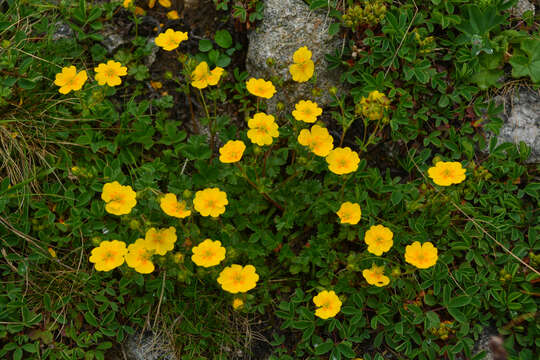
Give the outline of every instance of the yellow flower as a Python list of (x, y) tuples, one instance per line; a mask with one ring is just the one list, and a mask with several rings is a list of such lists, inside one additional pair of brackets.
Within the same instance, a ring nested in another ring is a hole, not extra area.
[(151, 260), (151, 257), (153, 253), (153, 250), (149, 249), (148, 242), (144, 239), (140, 238), (134, 243), (129, 245), (127, 249), (127, 254), (125, 255), (125, 259), (128, 266), (135, 269), (138, 272), (142, 274), (146, 274), (150, 273), (154, 271), (155, 267)]
[(428, 174), (431, 179), (433, 179), (434, 183), (441, 186), (448, 186), (454, 184), (458, 184), (465, 180), (466, 176), (465, 173), (466, 171), (459, 162), (446, 162), (440, 161), (435, 164), (435, 166), (428, 169)]
[(129, 185), (125, 186), (121, 185), (116, 181), (104, 184), (102, 191), (101, 197), (106, 203), (105, 210), (109, 213), (116, 215), (122, 215), (129, 214), (134, 206), (136, 205), (136, 193)]
[(225, 212), (225, 207), (228, 203), (227, 197), (226, 193), (222, 191), (218, 187), (214, 188), (208, 188), (201, 191), (196, 191), (195, 197), (193, 201), (194, 207), (202, 216), (208, 216), (217, 217)]
[(178, 201), (176, 195), (171, 193), (167, 193), (161, 198), (160, 203), (161, 208), (167, 215), (178, 218), (183, 218), (187, 217), (191, 215), (191, 211), (186, 208), (186, 201)]
[(363, 97), (361, 98), (360, 105), (361, 111), (364, 116), (370, 120), (377, 120), (382, 119), (385, 114), (385, 111), (389, 108), (390, 100), (382, 93), (376, 90), (371, 92), (370, 92), (367, 98)]
[(123, 3), (123, 7), (126, 8), (127, 8), (132, 4), (133, 0), (124, 0)]
[(253, 95), (263, 98), (270, 99), (275, 94), (276, 90), (272, 82), (261, 79), (250, 78), (246, 83), (246, 87), (249, 92)]
[(210, 239), (206, 239), (201, 243), (197, 246), (192, 249), (193, 254), (191, 258), (194, 263), (199, 266), (206, 267), (211, 267), (219, 264), (223, 260), (225, 259), (226, 249), (222, 246), (220, 241), (213, 241)]
[(177, 48), (181, 42), (188, 39), (188, 32), (175, 31), (172, 29), (168, 29), (163, 33), (159, 34), (155, 40), (155, 44), (160, 47), (167, 51), (171, 51)]
[(150, 81), (150, 84), (153, 89), (159, 89), (163, 87), (163, 84), (161, 82), (157, 81)]
[(268, 145), (272, 144), (274, 138), (279, 136), (278, 127), (274, 120), (274, 116), (263, 113), (256, 113), (253, 118), (248, 119), (248, 125), (249, 129), (247, 133), (248, 138), (254, 143), (260, 146)]
[(380, 287), (388, 285), (390, 280), (389, 277), (385, 276), (384, 273), (384, 267), (382, 266), (377, 266), (373, 264), (371, 269), (366, 269), (362, 271), (362, 273), (364, 277), (370, 285), (375, 285), (378, 287)]
[(392, 247), (393, 243), (393, 232), (388, 228), (382, 225), (376, 225), (371, 227), (365, 234), (364, 240), (368, 247), (368, 252), (378, 256), (382, 256), (382, 253), (386, 252)]
[(242, 299), (238, 298), (234, 298), (232, 305), (235, 310), (237, 310), (242, 307), (243, 307), (244, 303), (244, 301)]
[(51, 257), (56, 258), (57, 256), (56, 252), (53, 248), (49, 247), (48, 246), (48, 251), (51, 256)]
[(145, 13), (146, 13), (144, 9), (138, 6), (136, 6), (135, 9), (135, 15), (139, 15), (140, 16), (145, 15)]
[(234, 264), (227, 267), (221, 271), (217, 280), (224, 290), (231, 293), (247, 292), (255, 287), (259, 277), (254, 266), (252, 265), (246, 265), (244, 268), (240, 265)]
[(75, 66), (70, 66), (68, 67), (63, 67), (61, 73), (56, 73), (54, 84), (60, 87), (59, 92), (62, 94), (66, 94), (73, 90), (74, 91), (80, 90), (86, 81), (87, 79), (87, 74), (85, 70), (81, 70), (78, 74)]
[(298, 141), (301, 145), (308, 146), (312, 152), (318, 156), (326, 157), (333, 148), (333, 139), (326, 128), (324, 128), (318, 125), (313, 125), (311, 129), (312, 130), (302, 129), (298, 137)]
[(176, 20), (180, 18), (178, 12), (176, 10), (172, 10), (172, 11), (167, 12), (167, 18), (172, 20)]
[(425, 269), (433, 266), (436, 264), (438, 257), (438, 251), (431, 242), (426, 242), (422, 245), (416, 240), (413, 244), (406, 246), (405, 253), (405, 261), (421, 269)]
[(340, 175), (347, 174), (356, 171), (360, 160), (358, 154), (350, 149), (349, 147), (342, 148), (338, 147), (329, 152), (328, 157), (327, 155), (326, 160), (329, 166), (329, 170), (334, 173)]
[(109, 86), (116, 86), (121, 84), (121, 80), (120, 76), (124, 76), (127, 75), (127, 68), (120, 63), (112, 60), (109, 60), (106, 64), (104, 63), (99, 64), (94, 70), (96, 73), (95, 78), (99, 85), (103, 85), (107, 84)]
[(341, 204), (340, 208), (337, 213), (338, 217), (339, 216), (341, 224), (346, 223), (354, 225), (358, 223), (361, 218), (361, 209), (359, 204), (349, 202), (345, 202)]
[(149, 8), (153, 8), (155, 6), (156, 0), (149, 0), (148, 5)]
[(220, 78), (224, 71), (224, 69), (220, 67), (217, 67), (210, 71), (207, 63), (203, 61), (199, 64), (191, 74), (192, 80), (191, 85), (199, 89), (203, 89), (210, 85), (216, 85), (219, 81)]
[(229, 140), (224, 146), (219, 149), (220, 156), (219, 159), (222, 163), (232, 163), (240, 161), (242, 157), (246, 147), (243, 141), (239, 140)]
[(167, 8), (171, 7), (171, 5), (172, 5), (170, 0), (158, 0), (159, 4), (164, 7)]
[(95, 264), (95, 269), (98, 271), (109, 271), (117, 267), (121, 266), (124, 262), (124, 257), (127, 253), (126, 244), (123, 242), (116, 240), (111, 241), (102, 241), (99, 246), (95, 248), (91, 251), (91, 255), (89, 261)]
[(335, 316), (339, 313), (342, 303), (339, 298), (334, 291), (330, 291), (324, 290), (317, 295), (313, 299), (314, 304), (318, 307), (315, 312), (315, 315), (323, 319), (327, 319)]
[(314, 71), (314, 63), (311, 59), (312, 54), (305, 45), (304, 47), (298, 49), (293, 55), (293, 60), (294, 62), (289, 68), (293, 80), (299, 82), (305, 82), (310, 79), (313, 75)]
[(317, 121), (317, 117), (322, 114), (322, 109), (318, 107), (318, 104), (314, 102), (307, 100), (309, 101), (300, 100), (295, 106), (295, 110), (292, 111), (292, 114), (295, 119), (299, 121), (303, 121), (307, 123), (313, 123)]
[(165, 253), (173, 249), (176, 241), (177, 240), (176, 229), (175, 227), (170, 227), (166, 229), (160, 229), (150, 228), (146, 233), (145, 238), (145, 242), (147, 249), (155, 251), (156, 254), (161, 255), (165, 255)]

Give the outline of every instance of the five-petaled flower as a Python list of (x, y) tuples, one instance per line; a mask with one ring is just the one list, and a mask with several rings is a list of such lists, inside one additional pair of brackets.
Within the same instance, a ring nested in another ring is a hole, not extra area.
[(129, 214), (134, 206), (136, 205), (136, 193), (129, 185), (125, 186), (121, 185), (116, 181), (104, 184), (102, 191), (101, 197), (106, 203), (105, 210), (109, 213), (116, 215), (122, 215)]
[(128, 266), (135, 269), (138, 272), (142, 274), (148, 274), (154, 271), (155, 267), (151, 260), (151, 257), (154, 251), (149, 248), (147, 240), (140, 238), (135, 241), (135, 243), (131, 244), (127, 247), (127, 253), (125, 256), (125, 260)]
[(210, 71), (208, 64), (204, 61), (198, 65), (191, 74), (192, 81), (191, 84), (194, 88), (203, 89), (210, 85), (211, 86), (216, 85), (219, 81), (224, 71), (224, 69), (220, 67), (216, 67)]
[(95, 78), (99, 85), (106, 85), (113, 87), (121, 84), (121, 76), (127, 75), (127, 68), (120, 63), (113, 60), (109, 60), (106, 64), (104, 63), (99, 64), (94, 70), (96, 73)]
[(312, 54), (310, 50), (305, 46), (304, 46), (297, 49), (293, 55), (293, 64), (289, 68), (293, 80), (297, 82), (305, 82), (309, 80), (313, 75), (314, 71), (314, 63), (311, 59)]
[(249, 92), (253, 95), (263, 98), (269, 99), (275, 94), (276, 90), (272, 82), (261, 79), (250, 78), (246, 83), (246, 87)]
[(206, 267), (211, 267), (219, 264), (223, 260), (225, 259), (226, 249), (222, 246), (220, 241), (213, 241), (210, 239), (206, 239), (201, 243), (197, 246), (192, 249), (193, 254), (191, 258), (194, 263), (199, 266)]
[(458, 184), (465, 180), (466, 176), (465, 173), (466, 171), (459, 162), (446, 162), (440, 161), (435, 164), (435, 166), (428, 169), (428, 174), (431, 179), (433, 179), (434, 183), (441, 186), (449, 186), (453, 184)]
[(87, 74), (85, 70), (81, 70), (78, 74), (75, 66), (70, 66), (68, 67), (64, 67), (61, 72), (56, 74), (54, 84), (60, 87), (58, 91), (62, 94), (66, 94), (73, 90), (74, 91), (80, 90), (86, 81), (87, 79)]
[(333, 139), (326, 128), (322, 127), (318, 125), (313, 125), (311, 130), (304, 129), (299, 132), (298, 141), (301, 145), (306, 146), (317, 156), (326, 157), (333, 148)]
[(186, 32), (176, 31), (172, 29), (167, 29), (165, 32), (158, 35), (155, 40), (155, 44), (160, 47), (167, 51), (171, 51), (175, 49), (179, 46), (181, 42), (188, 39), (188, 33)]
[(218, 187), (214, 188), (208, 188), (201, 191), (196, 191), (195, 197), (193, 201), (194, 207), (202, 216), (208, 216), (217, 217), (225, 212), (225, 208), (228, 203), (227, 197), (226, 193), (222, 191)]
[(98, 271), (109, 271), (117, 267), (121, 266), (124, 262), (124, 257), (127, 252), (126, 245), (123, 241), (113, 240), (111, 241), (102, 241), (99, 246), (95, 248), (91, 251), (91, 255), (89, 261), (95, 264), (95, 269)]
[(219, 159), (222, 163), (234, 163), (240, 161), (246, 148), (244, 142), (240, 140), (229, 140), (226, 144), (219, 149), (220, 156)]
[(385, 115), (385, 111), (389, 108), (390, 100), (382, 93), (376, 90), (370, 92), (367, 98), (366, 97), (362, 97), (359, 104), (360, 112), (369, 120), (378, 120), (382, 119)]
[(329, 166), (329, 170), (334, 173), (340, 175), (347, 174), (356, 171), (360, 160), (358, 154), (354, 151), (353, 151), (348, 147), (343, 148), (338, 147), (330, 151), (326, 159)]
[(165, 255), (168, 251), (172, 250), (177, 239), (176, 228), (171, 226), (171, 227), (165, 229), (161, 229), (151, 228), (146, 232), (145, 238), (145, 242), (147, 249), (154, 251), (158, 255)]
[(361, 209), (359, 203), (343, 202), (336, 214), (339, 216), (341, 224), (346, 223), (354, 225), (358, 223), (361, 218)]
[(425, 269), (433, 266), (436, 264), (438, 257), (438, 252), (437, 248), (433, 246), (432, 242), (426, 242), (421, 245), (417, 240), (410, 245), (406, 246), (405, 253), (405, 261), (421, 269)]
[(279, 137), (278, 126), (274, 119), (274, 115), (269, 115), (259, 112), (261, 113), (256, 113), (253, 117), (248, 120), (248, 125), (249, 129), (247, 133), (248, 138), (254, 143), (260, 146), (272, 144), (274, 138)]
[(167, 193), (161, 198), (160, 203), (161, 208), (167, 215), (178, 218), (183, 218), (187, 217), (191, 215), (191, 211), (186, 208), (186, 201), (178, 201), (176, 195), (171, 193)]
[(254, 266), (252, 265), (247, 265), (243, 267), (237, 264), (230, 265), (221, 271), (217, 280), (224, 290), (231, 293), (247, 292), (255, 287), (259, 277)]
[(368, 246), (367, 251), (375, 255), (380, 256), (391, 248), (393, 244), (393, 232), (388, 228), (382, 225), (376, 225), (371, 227), (365, 234), (364, 241)]
[(336, 316), (339, 312), (341, 308), (342, 303), (341, 301), (334, 291), (323, 290), (316, 296), (313, 299), (314, 304), (318, 307), (314, 314), (322, 319), (327, 319)]
[(295, 106), (295, 110), (292, 111), (292, 114), (295, 119), (299, 121), (303, 121), (307, 123), (313, 123), (317, 121), (317, 117), (322, 114), (322, 109), (318, 105), (318, 104), (309, 100), (305, 101), (306, 100), (300, 100)]
[(371, 285), (375, 285), (378, 287), (389, 285), (390, 278), (384, 275), (384, 266), (377, 266), (373, 264), (371, 269), (363, 269), (362, 274), (367, 281)]

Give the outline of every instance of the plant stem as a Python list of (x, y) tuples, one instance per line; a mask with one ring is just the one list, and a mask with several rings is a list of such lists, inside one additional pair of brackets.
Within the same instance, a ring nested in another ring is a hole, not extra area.
[(234, 164), (240, 169), (242, 175), (251, 186), (255, 189), (262, 195), (266, 198), (265, 199), (271, 203), (282, 212), (284, 211), (284, 208), (274, 200), (267, 194), (263, 192), (260, 192), (258, 186), (250, 180), (245, 172), (241, 166), (237, 163)]

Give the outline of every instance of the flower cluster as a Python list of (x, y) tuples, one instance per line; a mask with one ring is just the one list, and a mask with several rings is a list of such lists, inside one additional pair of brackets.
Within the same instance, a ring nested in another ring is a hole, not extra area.
[(362, 114), (366, 119), (371, 120), (379, 120), (384, 118), (385, 114), (389, 107), (390, 101), (384, 94), (376, 90), (369, 93), (368, 97), (362, 97), (357, 107), (356, 112)]

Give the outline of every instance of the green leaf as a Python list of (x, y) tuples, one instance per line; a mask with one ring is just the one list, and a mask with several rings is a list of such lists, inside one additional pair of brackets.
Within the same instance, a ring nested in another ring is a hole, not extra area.
[(467, 320), (466, 316), (459, 310), (456, 308), (449, 307), (448, 310), (448, 311), (457, 321), (462, 322), (466, 322)]
[(233, 42), (233, 40), (231, 34), (226, 30), (218, 30), (215, 35), (215, 42), (221, 47), (226, 49), (231, 47)]
[(207, 52), (211, 50), (213, 47), (211, 40), (205, 39), (201, 39), (203, 40), (199, 40), (199, 51), (203, 52)]
[(316, 355), (320, 355), (324, 354), (328, 352), (333, 348), (334, 344), (333, 342), (329, 341), (316, 345), (314, 352), (315, 352)]
[(516, 50), (508, 62), (512, 65), (512, 76), (516, 78), (525, 76), (529, 76), (534, 83), (540, 82), (540, 39), (526, 39), (521, 41), (521, 50)]
[(338, 343), (337, 348), (341, 354), (347, 358), (354, 358), (356, 355), (354, 351), (353, 351), (350, 343), (348, 342), (343, 342), (339, 344)]
[(97, 319), (93, 313), (89, 311), (87, 311), (86, 313), (85, 311), (84, 317), (88, 324), (89, 324), (97, 328), (99, 327), (99, 324)]
[(450, 300), (449, 304), (448, 302), (448, 307), (456, 308), (458, 307), (462, 307), (468, 305), (471, 301), (471, 297), (466, 295), (461, 295)]

